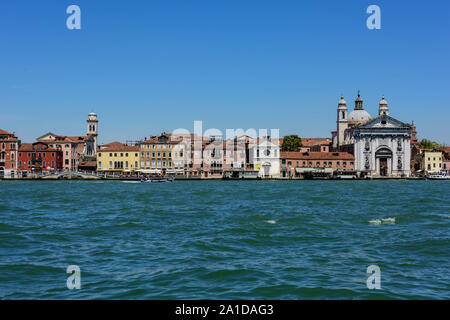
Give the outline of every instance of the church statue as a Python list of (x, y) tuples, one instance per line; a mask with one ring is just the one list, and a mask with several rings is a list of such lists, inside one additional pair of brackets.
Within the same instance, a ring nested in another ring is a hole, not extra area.
[(368, 155), (367, 157), (366, 155), (365, 162), (365, 168), (368, 169), (370, 168), (369, 159)]

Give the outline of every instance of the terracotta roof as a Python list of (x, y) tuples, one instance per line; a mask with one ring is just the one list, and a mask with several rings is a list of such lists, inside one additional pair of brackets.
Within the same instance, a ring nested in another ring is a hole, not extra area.
[(122, 143), (116, 141), (105, 145), (103, 146), (108, 146), (98, 151), (100, 152), (119, 151), (140, 151), (139, 146), (132, 146), (126, 145)]
[(36, 144), (43, 144), (48, 146), (48, 143), (44, 142), (35, 142), (33, 143), (22, 143), (19, 148), (19, 151), (37, 151), (41, 152), (48, 151), (61, 151), (61, 149), (56, 148), (52, 148), (48, 147), (47, 149), (41, 150), (36, 150), (32, 147)]
[(78, 167), (95, 167), (97, 166), (97, 162), (95, 161), (81, 161), (78, 165)]
[(331, 143), (333, 141), (329, 138), (302, 138), (302, 143), (304, 147), (309, 147), (319, 145), (327, 145)]
[(22, 143), (19, 148), (19, 151), (33, 151), (33, 148), (31, 143)]
[(0, 134), (3, 135), (11, 135), (13, 134), (9, 132), (2, 129), (0, 129)]
[[(182, 139), (177, 139), (173, 138), (171, 134), (164, 134), (160, 136), (154, 136), (142, 142), (143, 143), (161, 144), (172, 143), (178, 143), (182, 141)], [(158, 140), (162, 137), (166, 137), (168, 140), (163, 142)]]
[[(39, 140), (47, 141), (62, 142), (76, 143), (85, 142), (88, 138), (88, 136), (68, 136), (58, 135), (50, 132), (46, 134), (45, 134), (38, 138), (36, 139)], [(52, 135), (56, 138), (52, 139), (42, 139), (47, 135)]]
[(88, 136), (65, 136), (65, 138), (67, 138), (72, 141), (75, 142), (85, 142), (88, 138)]
[(351, 160), (354, 159), (354, 155), (351, 154), (346, 152), (304, 152), (306, 153), (300, 152), (281, 152), (279, 157), (286, 159), (305, 159), (309, 160), (330, 159), (330, 160), (337, 159), (335, 160), (342, 159), (347, 159)]

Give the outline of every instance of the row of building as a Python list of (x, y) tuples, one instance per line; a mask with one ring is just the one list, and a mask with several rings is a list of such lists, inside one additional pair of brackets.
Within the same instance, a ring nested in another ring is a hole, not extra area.
[(303, 146), (297, 150), (282, 152), (283, 139), (274, 139), (269, 136), (253, 137), (246, 135), (225, 139), (221, 136), (203, 136), (192, 133), (177, 134), (173, 133), (165, 133), (129, 143), (113, 142), (106, 144), (98, 144), (98, 119), (96, 113), (89, 113), (87, 121), (87, 134), (82, 136), (72, 136), (58, 135), (50, 132), (38, 137), (34, 143), (21, 143), (15, 134), (0, 129), (0, 176), (13, 177), (21, 176), (25, 172), (50, 171), (95, 171), (106, 174), (137, 175), (173, 175), (200, 178), (219, 178), (260, 177), (275, 178), (304, 177), (312, 175), (330, 175), (334, 174), (366, 176), (407, 177), (413, 172), (421, 174), (425, 173), (450, 170), (449, 148), (443, 151), (429, 150), (419, 148), (415, 126), (398, 120), (390, 116), (388, 106), (384, 96), (380, 102), (377, 116), (372, 118), (364, 108), (363, 101), (358, 92), (353, 112), (348, 113), (347, 104), (342, 96), (338, 103), (337, 114), (337, 128), (331, 132), (331, 138), (302, 138)]

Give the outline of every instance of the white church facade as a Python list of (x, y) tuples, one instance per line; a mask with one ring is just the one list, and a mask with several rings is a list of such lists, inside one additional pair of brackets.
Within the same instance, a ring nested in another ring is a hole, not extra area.
[(363, 101), (358, 92), (358, 96), (355, 101), (355, 109), (347, 116), (347, 107), (345, 101), (342, 96), (338, 104), (337, 115), (337, 130), (332, 132), (333, 148), (339, 151), (346, 151), (350, 150), (354, 153), (355, 159), (355, 170), (360, 176), (381, 177), (406, 177), (410, 176), (411, 145), (410, 147), (412, 129), (411, 125), (400, 121), (390, 116), (388, 105), (384, 97), (380, 100), (378, 111), (378, 116), (372, 118), (368, 112), (364, 110)]

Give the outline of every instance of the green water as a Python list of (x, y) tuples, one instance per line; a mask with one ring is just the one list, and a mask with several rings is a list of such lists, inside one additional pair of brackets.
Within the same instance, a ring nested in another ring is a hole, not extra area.
[[(0, 181), (0, 298), (7, 299), (120, 299), (387, 299), (450, 299), (450, 228), (450, 181), (176, 181), (172, 183), (146, 184), (109, 181)], [(369, 290), (366, 285), (368, 265), (378, 265), (381, 270), (381, 290)], [(81, 270), (81, 289), (69, 290), (66, 285), (68, 265), (78, 265)]]

